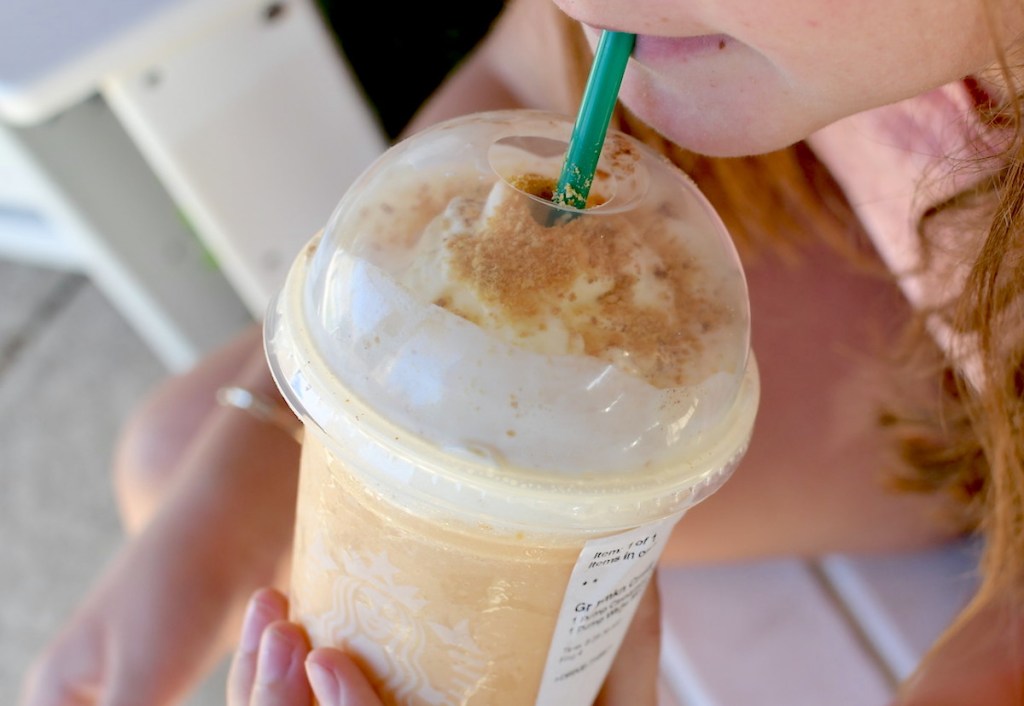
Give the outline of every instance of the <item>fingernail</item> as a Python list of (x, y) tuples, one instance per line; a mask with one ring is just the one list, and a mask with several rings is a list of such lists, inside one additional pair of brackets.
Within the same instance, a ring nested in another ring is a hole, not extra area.
[(257, 673), (257, 678), (261, 684), (270, 684), (283, 680), (288, 674), (295, 661), (297, 650), (293, 640), (282, 630), (276, 626), (272, 626), (264, 631), (263, 636), (259, 644), (259, 650)]
[(315, 696), (319, 701), (327, 703), (340, 703), (340, 685), (332, 671), (315, 662), (307, 661), (305, 666), (307, 675)]

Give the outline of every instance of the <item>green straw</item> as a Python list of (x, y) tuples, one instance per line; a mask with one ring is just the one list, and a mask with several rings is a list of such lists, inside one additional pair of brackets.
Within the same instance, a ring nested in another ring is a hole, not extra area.
[(635, 34), (611, 31), (604, 31), (600, 38), (571, 137), (560, 177), (553, 198), (554, 203), (584, 210), (592, 184), (610, 120), (614, 109), (625, 68), (635, 42)]

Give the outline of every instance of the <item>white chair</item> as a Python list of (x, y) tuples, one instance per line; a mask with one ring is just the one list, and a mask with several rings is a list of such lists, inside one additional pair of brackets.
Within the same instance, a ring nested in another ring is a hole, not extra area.
[(187, 368), (207, 350), (260, 316), (298, 249), (323, 225), (346, 187), (386, 146), (386, 139), (312, 0), (94, 0), (82, 4), (63, 0), (5, 0), (0, 11), (0, 254), (55, 266), (79, 268), (90, 276), (172, 371)]

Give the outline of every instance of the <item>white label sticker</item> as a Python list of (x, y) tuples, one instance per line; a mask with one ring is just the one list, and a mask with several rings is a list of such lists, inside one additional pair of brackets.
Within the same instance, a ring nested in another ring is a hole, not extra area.
[(674, 525), (683, 515), (679, 513), (665, 520), (612, 536), (596, 539), (586, 543), (573, 570), (562, 604), (535, 706), (580, 706), (592, 704), (598, 693)]

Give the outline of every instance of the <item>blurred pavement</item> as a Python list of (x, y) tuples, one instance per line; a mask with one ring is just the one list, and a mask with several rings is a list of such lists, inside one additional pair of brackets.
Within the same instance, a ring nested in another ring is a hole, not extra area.
[[(147, 390), (166, 373), (158, 361), (92, 284), (80, 275), (0, 261), (0, 484), (0, 623), (0, 704), (15, 704), (22, 680), (31, 661), (59, 630), (117, 548), (122, 538), (109, 473), (113, 448), (120, 425)], [(188, 701), (189, 706), (223, 705), (223, 668)]]

